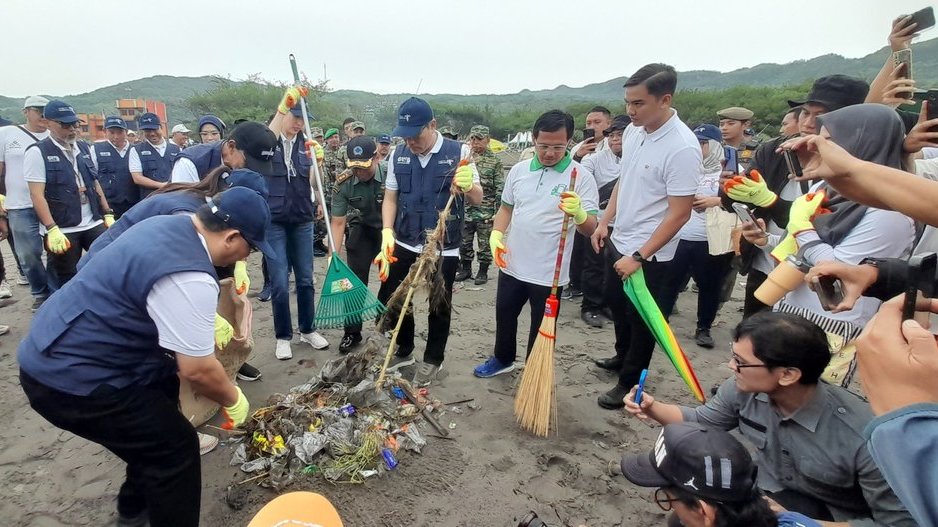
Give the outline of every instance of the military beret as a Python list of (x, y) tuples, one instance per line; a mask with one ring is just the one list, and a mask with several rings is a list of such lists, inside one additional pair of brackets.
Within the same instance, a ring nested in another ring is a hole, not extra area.
[(730, 107), (717, 112), (717, 117), (724, 119), (740, 120), (741, 121), (751, 120), (754, 114), (752, 111), (742, 107)]

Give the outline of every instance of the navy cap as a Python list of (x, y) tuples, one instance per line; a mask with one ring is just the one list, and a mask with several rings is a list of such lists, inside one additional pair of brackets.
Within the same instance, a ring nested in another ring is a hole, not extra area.
[(202, 116), (199, 120), (197, 129), (200, 133), (202, 128), (205, 124), (211, 124), (215, 126), (223, 135), (226, 128), (225, 123), (219, 118), (213, 115), (208, 115)]
[(392, 143), (391, 136), (387, 134), (382, 134), (377, 136), (377, 141), (376, 142), (380, 144), (390, 144)]
[(138, 119), (138, 130), (157, 130), (161, 128), (161, 124), (160, 119), (156, 114), (151, 112), (148, 112), (141, 115)]
[(693, 130), (694, 133), (700, 141), (706, 141), (713, 140), (719, 142), (723, 140), (719, 128), (712, 124), (701, 124)]
[[(303, 118), (301, 103), (298, 103), (290, 109), (290, 113), (294, 116), (299, 118)], [(308, 107), (307, 112), (309, 119), (313, 120), (317, 119), (310, 112)]]
[(267, 200), (269, 193), (268, 186), (264, 177), (255, 171), (248, 169), (236, 169), (223, 175), (222, 180), (227, 184), (227, 188), (238, 187), (243, 187), (251, 189), (260, 194)]
[(267, 257), (276, 260), (277, 256), (265, 237), (270, 225), (270, 212), (266, 199), (254, 190), (238, 186), (224, 191), (212, 198), (206, 198), (207, 204), (213, 214), (231, 227), (239, 231), (242, 237), (253, 247), (257, 248)]
[(227, 139), (236, 142), (236, 148), (245, 154), (246, 167), (265, 176), (272, 176), (272, 166), (271, 162), (278, 142), (277, 138), (267, 126), (258, 122), (248, 121), (237, 125)]
[(370, 167), (376, 152), (376, 143), (371, 137), (365, 136), (359, 136), (349, 140), (346, 146), (347, 159), (346, 164), (348, 168), (360, 167), (361, 168), (366, 168)]
[(43, 117), (47, 119), (62, 123), (69, 124), (77, 122), (80, 120), (73, 108), (73, 107), (60, 100), (54, 100), (47, 103), (43, 110)]
[(110, 116), (106, 117), (104, 127), (105, 129), (118, 128), (127, 130), (126, 122), (121, 118), (116, 116)]
[(398, 112), (398, 123), (392, 133), (393, 135), (408, 138), (416, 137), (427, 124), (434, 119), (431, 107), (425, 100), (415, 97), (411, 97), (403, 102), (399, 107)]

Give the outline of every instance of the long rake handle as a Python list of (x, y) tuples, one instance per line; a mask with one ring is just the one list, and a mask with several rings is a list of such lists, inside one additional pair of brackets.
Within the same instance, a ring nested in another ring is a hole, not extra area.
[[(562, 266), (565, 246), (568, 234), (569, 223), (571, 218), (569, 214), (564, 213), (562, 228), (558, 252), (556, 260), (553, 279), (552, 283), (551, 296), (556, 297)], [(568, 187), (569, 192), (574, 192), (578, 169), (574, 168), (571, 173), (570, 180)]]
[[(394, 329), (392, 335), (378, 379), (376, 381), (376, 390), (380, 391), (386, 376), (387, 369), (393, 354), (393, 351), (396, 344), (399, 332), (417, 286), (418, 285), (412, 282), (404, 299), (402, 310)], [(425, 261), (421, 261), (418, 266), (416, 275), (419, 276)]]

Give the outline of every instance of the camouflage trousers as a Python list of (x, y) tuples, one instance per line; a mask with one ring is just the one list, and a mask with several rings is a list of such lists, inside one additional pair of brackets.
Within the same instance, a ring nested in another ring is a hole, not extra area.
[(464, 265), (471, 264), (475, 256), (475, 252), (473, 244), (474, 238), (478, 236), (478, 260), (480, 265), (490, 265), (492, 260), (489, 244), (489, 239), (492, 229), (492, 220), (471, 220), (467, 219), (464, 224), (460, 249), (460, 262)]

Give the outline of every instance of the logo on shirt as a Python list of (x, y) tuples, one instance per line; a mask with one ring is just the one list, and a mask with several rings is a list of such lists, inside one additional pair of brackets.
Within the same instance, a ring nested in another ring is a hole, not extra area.
[(151, 155), (152, 153), (152, 152), (148, 150), (144, 150), (140, 152), (140, 155)]
[(410, 158), (408, 157), (398, 157), (397, 159), (397, 163), (402, 164), (410, 164)]
[(97, 153), (98, 156), (103, 157), (110, 157), (110, 152), (104, 151)]
[(446, 159), (443, 159), (438, 162), (439, 165), (444, 165), (444, 164), (451, 167), (453, 164), (455, 160), (450, 158)]
[(60, 160), (59, 156), (53, 155), (49, 156), (46, 156), (47, 161), (52, 162), (60, 162)]
[(550, 195), (559, 197), (562, 193), (566, 191), (566, 187), (567, 188), (565, 184), (558, 184), (551, 189)]
[(18, 141), (14, 140), (12, 142), (8, 143), (7, 148), (9, 150), (17, 150), (22, 148), (22, 146)]

